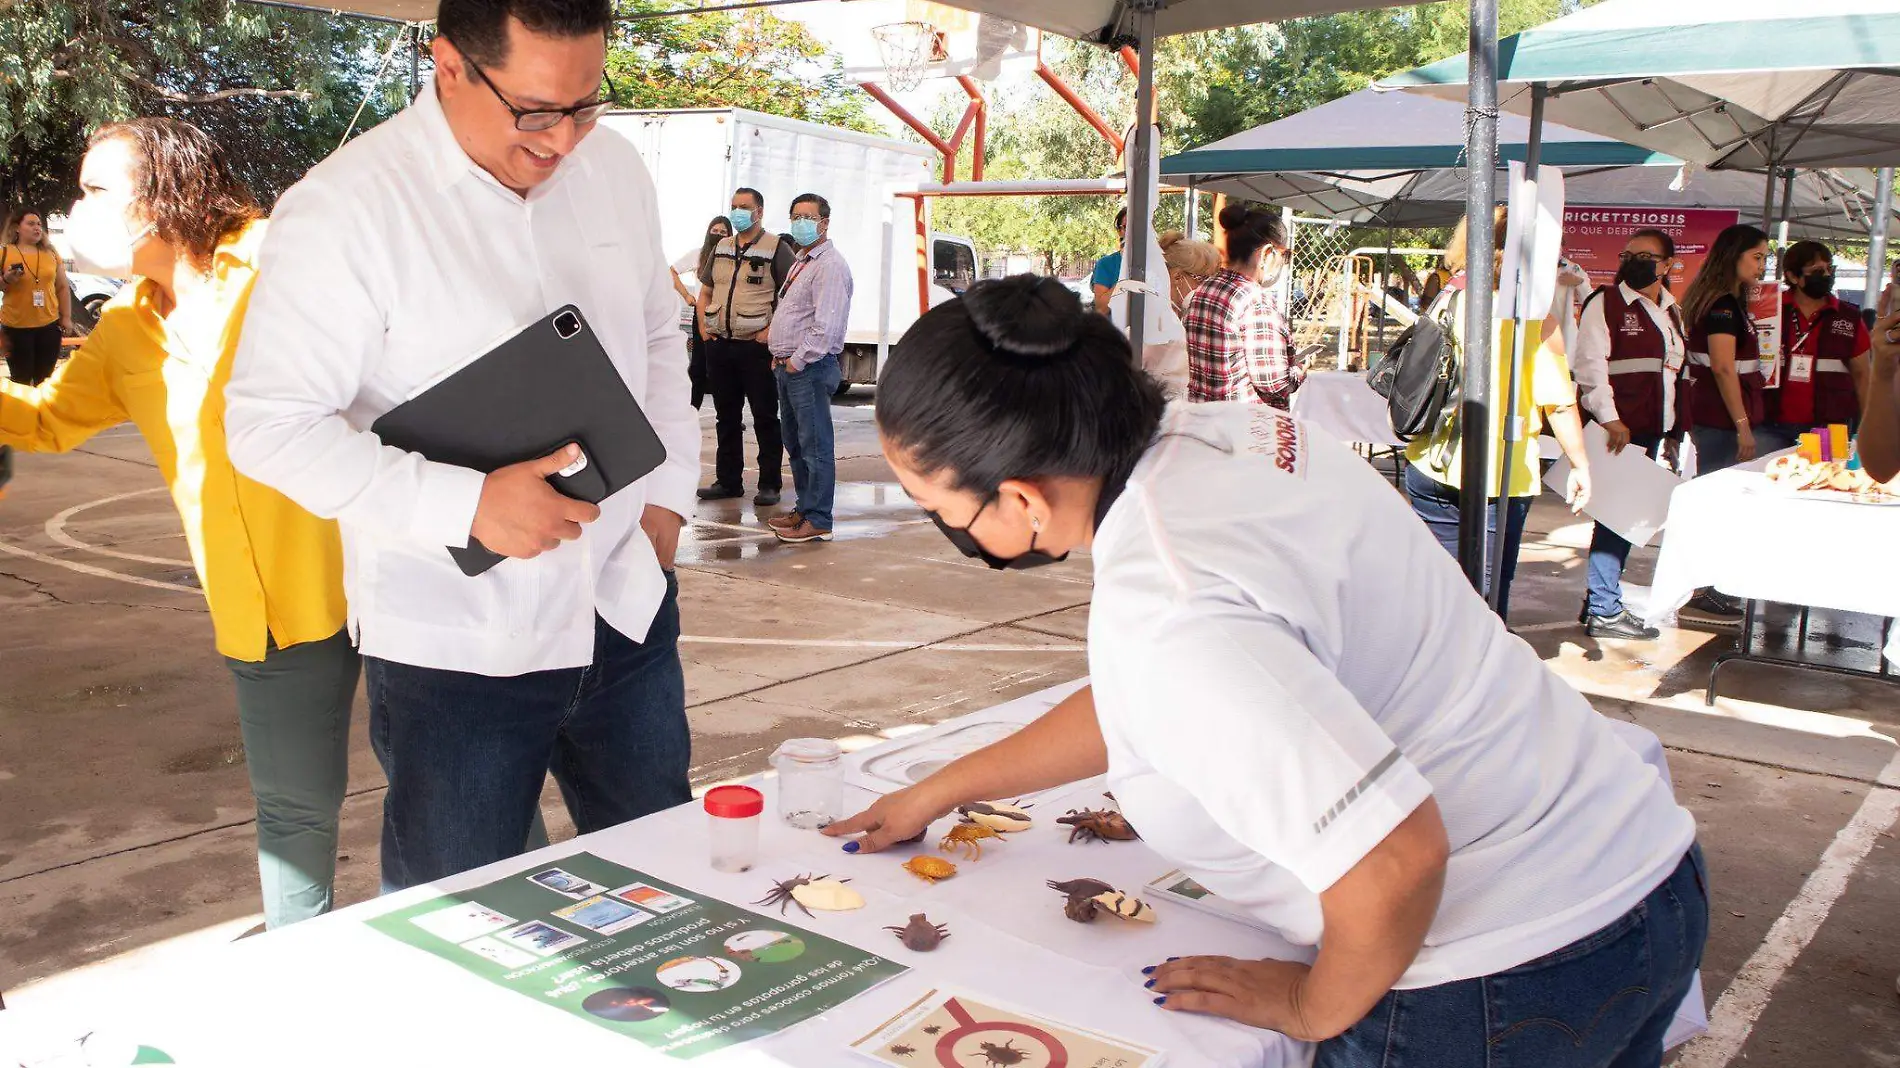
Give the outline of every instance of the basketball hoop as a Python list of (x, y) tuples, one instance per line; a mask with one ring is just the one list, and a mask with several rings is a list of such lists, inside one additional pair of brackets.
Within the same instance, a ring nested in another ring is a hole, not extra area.
[(877, 26), (872, 28), (886, 72), (888, 84), (897, 91), (908, 91), (920, 85), (926, 69), (931, 63), (942, 62), (948, 58), (945, 34), (930, 23), (915, 21), (905, 21)]

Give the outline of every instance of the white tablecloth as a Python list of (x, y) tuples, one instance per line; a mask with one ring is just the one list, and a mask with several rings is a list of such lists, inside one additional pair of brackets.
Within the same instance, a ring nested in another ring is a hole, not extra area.
[[(870, 902), (864, 910), (806, 918), (792, 909), (793, 922), (898, 960), (914, 970), (844, 1007), (768, 1039), (701, 1057), (695, 1065), (830, 1068), (856, 1062), (846, 1045), (935, 987), (961, 989), (1013, 1007), (1165, 1049), (1168, 1067), (1305, 1068), (1313, 1049), (1275, 1033), (1156, 1009), (1139, 970), (1172, 956), (1201, 954), (1308, 959), (1304, 952), (1264, 932), (1161, 901), (1157, 924), (1072, 923), (1044, 880), (1091, 876), (1134, 892), (1172, 867), (1141, 843), (1070, 845), (1052, 817), (1071, 807), (1101, 807), (1099, 784), (1038, 805), (1036, 828), (989, 848), (954, 879), (927, 886), (898, 867), (910, 854), (850, 857), (833, 841), (773, 819), (769, 784), (760, 863), (747, 874), (715, 874), (707, 864), (703, 811), (687, 806), (208, 952), (159, 984), (142, 977), (131, 988), (53, 1010), (0, 1012), (0, 1062), (34, 1064), (52, 1036), (65, 1040), (88, 1033), (160, 1049), (188, 1068), (334, 1068), (338, 1065), (522, 1065), (548, 1062), (653, 1065), (677, 1063), (630, 1040), (501, 988), (367, 927), (366, 919), (416, 902), (537, 868), (584, 850), (741, 906), (762, 896), (773, 880), (810, 872), (849, 877)], [(922, 910), (954, 935), (931, 954), (912, 954), (881, 929)], [(1648, 731), (1618, 721), (1617, 732), (1667, 777), (1661, 744)], [(1707, 1027), (1699, 985), (1679, 1016), (1672, 1044)], [(1080, 685), (1072, 682), (1016, 702), (1039, 712)], [(847, 807), (862, 807), (873, 795), (848, 789)]]
[(1294, 395), (1291, 405), (1291, 413), (1309, 425), (1320, 429), (1339, 440), (1348, 443), (1365, 443), (1379, 446), (1402, 447), (1404, 443), (1393, 433), (1386, 401), (1370, 388), (1363, 372), (1311, 372)]
[[(1664, 619), (1702, 587), (1711, 586), (1730, 596), (1893, 617), (1900, 616), (1900, 568), (1892, 565), (1891, 549), (1900, 542), (1900, 508), (1796, 496), (1774, 488), (1760, 473), (1769, 456), (1752, 463), (1696, 478), (1676, 490), (1671, 499), (1665, 535), (1655, 571), (1648, 611), (1652, 620)], [(1900, 662), (1899, 627), (1884, 652), (1888, 659)]]

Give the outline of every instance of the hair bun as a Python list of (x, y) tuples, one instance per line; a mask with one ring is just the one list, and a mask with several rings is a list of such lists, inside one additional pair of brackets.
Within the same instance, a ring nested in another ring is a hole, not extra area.
[(1221, 227), (1225, 230), (1238, 229), (1247, 223), (1250, 210), (1245, 204), (1237, 203), (1230, 203), (1222, 208), (1218, 218)]
[(1046, 358), (1062, 355), (1074, 348), (1080, 336), (1085, 314), (1078, 297), (1058, 280), (1029, 273), (976, 283), (961, 298), (975, 332), (996, 352), (1019, 357)]

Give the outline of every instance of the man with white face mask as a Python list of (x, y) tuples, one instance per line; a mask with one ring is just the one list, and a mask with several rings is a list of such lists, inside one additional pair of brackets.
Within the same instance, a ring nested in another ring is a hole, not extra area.
[(1221, 212), (1219, 222), (1225, 234), (1225, 267), (1190, 295), (1183, 317), (1188, 353), (1188, 400), (1194, 402), (1247, 401), (1288, 409), (1293, 394), (1305, 377), (1305, 368), (1292, 359), (1291, 329), (1272, 289), (1288, 265), (1284, 225), (1277, 213), (1231, 204)]
[[(410, 108), (326, 159), (279, 201), (230, 388), (229, 448), (238, 467), (322, 515), (339, 519), (348, 563), (351, 627), (362, 644), (375, 750), (391, 785), (384, 801), (383, 885), (406, 887), (520, 854), (550, 770), (581, 832), (597, 831), (691, 799), (674, 552), (699, 479), (699, 432), (653, 182), (634, 146), (596, 122), (614, 102), (605, 67), (610, 0), (441, 0), (433, 79)], [(383, 414), (567, 303), (578, 307), (666, 447), (662, 467), (595, 506), (559, 494), (547, 479), (577, 459), (576, 446), (485, 474), (385, 445), (370, 429)], [(445, 549), (473, 539), (509, 559), (478, 577), (465, 576)]]
[(177, 507), (196, 574), (207, 601), (217, 646), (236, 682), (237, 709), (257, 812), (259, 865), (266, 922), (274, 928), (322, 913), (331, 907), (339, 812), (346, 785), (349, 716), (361, 668), (345, 630), (342, 554), (336, 526), (235, 471), (217, 428), (226, 416), (224, 392), (265, 226), (261, 210), (234, 175), (221, 148), (199, 129), (173, 119), (140, 119), (104, 127), (91, 137), (67, 234), (81, 270), (133, 280), (105, 309), (84, 344), (39, 387), (0, 383), (0, 444), (38, 452), (67, 452), (105, 429), (130, 421), (141, 430)]

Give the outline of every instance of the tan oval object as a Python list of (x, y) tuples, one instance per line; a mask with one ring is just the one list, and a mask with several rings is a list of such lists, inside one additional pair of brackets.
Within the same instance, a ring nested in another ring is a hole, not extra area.
[(1034, 820), (1021, 807), (999, 802), (989, 802), (962, 806), (957, 810), (963, 818), (1001, 833), (1015, 833), (1031, 829)]
[(807, 908), (823, 911), (850, 911), (865, 907), (865, 899), (856, 891), (834, 879), (822, 879), (794, 887), (791, 892), (793, 899)]
[(1096, 896), (1092, 900), (1121, 919), (1139, 922), (1153, 923), (1157, 920), (1154, 910), (1144, 902), (1121, 891), (1110, 891)]

